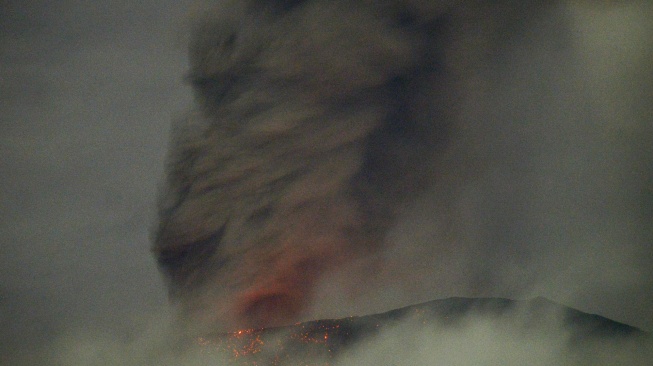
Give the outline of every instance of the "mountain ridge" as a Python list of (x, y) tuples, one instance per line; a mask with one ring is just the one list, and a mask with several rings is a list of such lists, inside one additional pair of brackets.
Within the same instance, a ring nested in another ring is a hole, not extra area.
[(372, 343), (382, 333), (403, 326), (417, 332), (430, 329), (442, 329), (447, 330), (463, 328), (469, 323), (481, 319), (486, 319), (499, 328), (506, 327), (520, 336), (529, 337), (556, 332), (566, 335), (568, 347), (577, 347), (594, 342), (618, 342), (624, 339), (650, 339), (650, 334), (635, 327), (594, 314), (586, 313), (555, 302), (543, 297), (538, 297), (526, 300), (513, 300), (502, 298), (479, 298), (451, 297), (411, 305), (375, 314), (332, 319), (313, 320), (286, 326), (255, 329), (245, 329), (228, 333), (213, 333), (197, 339), (197, 344), (206, 352), (226, 355), (232, 365), (293, 365), (299, 362), (303, 365), (329, 365), (341, 355), (364, 344)]

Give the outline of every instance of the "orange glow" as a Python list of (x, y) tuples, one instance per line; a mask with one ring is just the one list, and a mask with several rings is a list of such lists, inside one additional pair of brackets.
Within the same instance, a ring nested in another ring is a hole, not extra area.
[(321, 360), (304, 364), (325, 366), (332, 365), (333, 349), (341, 346), (337, 342), (338, 336), (333, 337), (333, 333), (338, 333), (340, 337), (349, 335), (348, 331), (341, 329), (341, 325), (327, 321), (322, 322), (298, 324), (285, 331), (258, 329), (243, 329), (230, 333), (218, 335), (214, 337), (198, 337), (195, 342), (205, 351), (228, 357), (229, 365), (282, 365), (291, 364), (292, 358), (296, 356), (298, 351), (302, 353), (302, 359), (313, 360)]
[[(376, 333), (385, 326), (377, 321), (361, 321), (356, 317), (350, 317), (337, 320), (322, 320), (303, 323), (299, 323), (281, 328), (254, 328), (242, 329), (229, 333), (214, 334), (196, 339), (196, 343), (204, 351), (228, 358), (228, 365), (249, 365), (254, 366), (271, 365), (275, 366), (286, 365), (296, 365), (299, 360), (303, 366), (326, 366), (333, 365), (338, 351), (368, 336)], [(422, 308), (418, 308), (405, 315), (420, 324), (425, 322), (429, 314)]]

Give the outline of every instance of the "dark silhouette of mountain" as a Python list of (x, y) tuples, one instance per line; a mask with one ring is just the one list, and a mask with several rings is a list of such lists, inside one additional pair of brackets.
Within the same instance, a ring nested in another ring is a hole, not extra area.
[(502, 319), (523, 332), (530, 334), (552, 332), (564, 332), (568, 337), (568, 347), (577, 347), (593, 341), (614, 342), (628, 338), (651, 339), (649, 334), (634, 327), (597, 315), (585, 313), (551, 301), (542, 297), (521, 301), (498, 298), (448, 298), (405, 307), (374, 315), (310, 321), (283, 327), (256, 329), (246, 329), (231, 333), (217, 333), (198, 338), (197, 342), (205, 352), (223, 353), (235, 365), (296, 365), (330, 365), (342, 352), (369, 341), (386, 329), (402, 324), (419, 329), (426, 327), (454, 328), (463, 325), (466, 319)]

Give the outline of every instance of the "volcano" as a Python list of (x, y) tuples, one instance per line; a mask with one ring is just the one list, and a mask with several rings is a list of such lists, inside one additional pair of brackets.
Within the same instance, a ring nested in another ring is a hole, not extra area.
[[(497, 329), (497, 334), (511, 333), (511, 337), (532, 342), (547, 339), (555, 341), (557, 351), (567, 353), (571, 350), (581, 350), (592, 353), (595, 348), (605, 349), (611, 346), (620, 347), (624, 344), (636, 344), (634, 352), (641, 346), (650, 351), (651, 335), (640, 329), (596, 315), (583, 312), (554, 302), (542, 297), (528, 300), (512, 300), (501, 298), (451, 298), (431, 301), (372, 315), (310, 321), (282, 327), (240, 330), (230, 333), (216, 333), (197, 338), (195, 342), (205, 354), (221, 356), (231, 365), (318, 365), (367, 364), (357, 362), (343, 363), (341, 359), (359, 349), (383, 343), (383, 335), (392, 334), (392, 343), (404, 348), (411, 348), (411, 343), (420, 342), (422, 347), (430, 347), (428, 343), (445, 341), (480, 321), (490, 330)], [(497, 343), (507, 343), (502, 337)], [(386, 360), (389, 365), (399, 364)]]

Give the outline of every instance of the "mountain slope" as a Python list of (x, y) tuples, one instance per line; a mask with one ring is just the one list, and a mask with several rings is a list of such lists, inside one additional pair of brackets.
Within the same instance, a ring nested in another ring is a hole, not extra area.
[[(535, 355), (542, 350), (542, 341), (552, 347), (546, 354), (559, 353), (567, 355), (572, 350), (577, 357), (588, 357), (582, 353), (596, 356), (595, 347), (605, 349), (604, 345), (618, 345), (635, 340), (643, 345), (651, 340), (648, 334), (636, 328), (596, 315), (586, 313), (561, 305), (541, 297), (530, 300), (520, 301), (497, 298), (453, 298), (437, 300), (367, 316), (312, 321), (284, 327), (260, 329), (249, 329), (227, 334), (211, 334), (196, 340), (204, 352), (224, 356), (234, 365), (302, 365), (365, 364), (365, 361), (354, 361), (357, 351), (386, 343), (375, 355), (388, 351), (389, 357), (382, 357), (374, 363), (401, 364), (389, 361), (407, 348), (417, 348), (436, 349), (440, 343), (459, 339), (463, 333), (469, 349), (486, 347), (485, 341), (492, 340), (495, 360), (503, 354), (513, 352), (508, 345), (514, 341), (526, 344), (527, 353), (531, 346)], [(490, 333), (479, 341), (478, 328)], [(398, 352), (388, 350), (396, 347)]]

